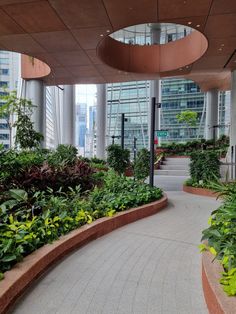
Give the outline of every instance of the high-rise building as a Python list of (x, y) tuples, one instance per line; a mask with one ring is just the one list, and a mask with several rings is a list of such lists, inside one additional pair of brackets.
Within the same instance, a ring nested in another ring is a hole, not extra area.
[[(16, 90), (17, 89), (17, 85), (19, 72), (19, 54), (12, 52), (4, 51), (0, 51), (0, 96), (4, 96), (5, 95), (10, 91)], [(4, 144), (5, 148), (9, 148), (10, 144), (10, 133), (9, 126), (6, 119), (2, 117), (0, 119), (0, 143)], [(4, 102), (0, 98), (0, 107)]]
[(87, 157), (91, 157), (96, 156), (96, 122), (95, 124), (96, 118), (96, 106), (90, 106), (89, 109), (89, 124), (87, 130), (85, 142), (85, 154)]
[[(194, 139), (200, 138), (204, 137), (205, 120), (204, 115), (204, 93), (201, 92), (199, 87), (193, 82), (188, 80), (180, 79), (172, 78), (174, 79), (168, 79), (162, 80), (162, 97), (161, 120), (161, 129), (165, 129), (168, 130), (168, 137), (163, 139), (163, 142), (172, 142), (177, 141), (181, 142), (190, 141)], [(190, 111), (197, 112), (197, 121), (196, 126), (192, 127), (188, 130), (188, 126), (183, 123), (179, 123), (176, 116), (183, 111)]]
[[(205, 122), (206, 114), (206, 107), (205, 94), (201, 92), (197, 84), (192, 81), (178, 78), (163, 79), (161, 83), (162, 104), (160, 112), (160, 123), (161, 129), (168, 130), (168, 136), (161, 139), (161, 142), (184, 142), (202, 138), (204, 137)], [(134, 138), (137, 137), (137, 148), (148, 147), (148, 113), (150, 89), (150, 85), (149, 81), (140, 81), (138, 82), (116, 83), (107, 85), (107, 128), (108, 144), (114, 143), (120, 143), (121, 127), (121, 113), (125, 113), (125, 146), (132, 151)], [(230, 97), (228, 92), (219, 94), (219, 125), (226, 125), (226, 127), (220, 128), (219, 134), (227, 134), (227, 123), (229, 100)], [(176, 116), (183, 111), (192, 111), (197, 112), (197, 125), (189, 129), (184, 123), (179, 123)]]
[(107, 87), (107, 130), (108, 144), (115, 143), (120, 143), (121, 127), (121, 113), (125, 113), (125, 147), (132, 147), (135, 136), (137, 139), (137, 147), (146, 147), (148, 144), (148, 118), (149, 86), (149, 82), (145, 81), (140, 81), (138, 82), (132, 82), (108, 84)]
[(85, 103), (81, 103), (76, 106), (76, 113), (77, 135), (77, 141), (78, 139), (77, 145), (79, 148), (80, 154), (84, 155), (85, 149), (85, 140), (87, 129), (87, 104)]

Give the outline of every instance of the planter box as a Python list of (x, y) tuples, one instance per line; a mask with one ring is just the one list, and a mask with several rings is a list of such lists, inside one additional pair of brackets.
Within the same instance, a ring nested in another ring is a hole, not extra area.
[(67, 234), (51, 244), (46, 245), (24, 258), (22, 262), (17, 264), (9, 271), (5, 272), (5, 278), (0, 283), (0, 314), (6, 313), (9, 308), (33, 281), (39, 277), (43, 273), (53, 264), (73, 250), (78, 248), (120, 227), (151, 215), (155, 214), (168, 205), (168, 198), (164, 195), (160, 200), (135, 208), (122, 212), (117, 213), (115, 216), (109, 218), (107, 217), (99, 219), (88, 225), (85, 225)]
[(203, 252), (202, 259), (202, 282), (204, 294), (208, 309), (210, 314), (232, 314), (236, 313), (236, 297), (229, 297), (223, 290), (223, 288), (219, 282), (223, 268), (220, 263), (215, 259), (213, 263), (214, 256), (209, 252)]
[(215, 197), (216, 199), (219, 195), (219, 194), (209, 189), (202, 188), (198, 188), (190, 186), (183, 185), (183, 191), (189, 193), (202, 196)]

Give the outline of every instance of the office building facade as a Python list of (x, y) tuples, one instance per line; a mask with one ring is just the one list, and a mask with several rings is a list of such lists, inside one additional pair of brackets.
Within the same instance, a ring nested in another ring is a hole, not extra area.
[[(18, 79), (19, 73), (19, 54), (12, 52), (4, 51), (0, 51), (0, 96), (4, 96), (5, 95), (9, 92), (15, 90), (17, 90)], [(5, 149), (10, 147), (10, 134), (9, 125), (7, 122), (8, 119), (3, 118), (5, 117), (0, 117), (0, 143), (4, 145)], [(0, 99), (0, 106), (4, 104), (4, 100)]]
[[(161, 85), (161, 95), (162, 103), (160, 111), (160, 128), (163, 130), (168, 130), (168, 136), (158, 141), (163, 143), (180, 142), (185, 142), (203, 138), (204, 136), (206, 113), (206, 96), (193, 81), (176, 78), (162, 80)], [(133, 147), (134, 137), (137, 137), (137, 148), (148, 147), (148, 113), (150, 89), (150, 81), (142, 81), (138, 82), (134, 82), (107, 84), (107, 138), (108, 145), (112, 143), (120, 143), (121, 127), (121, 113), (125, 113), (125, 146), (132, 151)], [(219, 135), (228, 133), (229, 115), (228, 111), (230, 96), (230, 92), (219, 93)], [(188, 129), (188, 126), (183, 123), (179, 123), (176, 116), (183, 111), (193, 111), (197, 113), (197, 122), (195, 126)]]

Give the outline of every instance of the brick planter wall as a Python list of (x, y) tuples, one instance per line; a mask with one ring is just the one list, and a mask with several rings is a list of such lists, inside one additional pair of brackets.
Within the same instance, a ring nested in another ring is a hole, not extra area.
[(236, 313), (236, 297), (230, 297), (223, 291), (223, 287), (220, 285), (219, 280), (223, 271), (223, 268), (220, 263), (216, 259), (213, 263), (214, 256), (209, 252), (203, 252), (202, 261), (202, 282), (204, 294), (205, 299), (207, 304), (208, 310), (210, 314), (232, 314)]
[(189, 193), (202, 196), (214, 197), (217, 198), (218, 194), (209, 189), (202, 188), (198, 188), (189, 186), (183, 185), (183, 191)]

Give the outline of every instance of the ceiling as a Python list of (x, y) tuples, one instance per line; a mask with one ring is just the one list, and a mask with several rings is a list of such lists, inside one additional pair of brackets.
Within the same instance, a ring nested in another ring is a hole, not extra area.
[(205, 54), (197, 61), (185, 68), (161, 73), (162, 77), (178, 75), (193, 79), (205, 90), (212, 88), (230, 89), (230, 72), (236, 68), (236, 1), (232, 0), (130, 0), (123, 1), (114, 0), (0, 0), (0, 49), (15, 51), (33, 56), (47, 63), (51, 69), (51, 73), (43, 79), (50, 85), (63, 84), (121, 82), (133, 80), (154, 79), (160, 75), (146, 73), (140, 74), (121, 71), (104, 64), (97, 54), (97, 47), (109, 34), (121, 28), (137, 24), (161, 22), (181, 24), (193, 27), (203, 33), (208, 40), (208, 48)]

